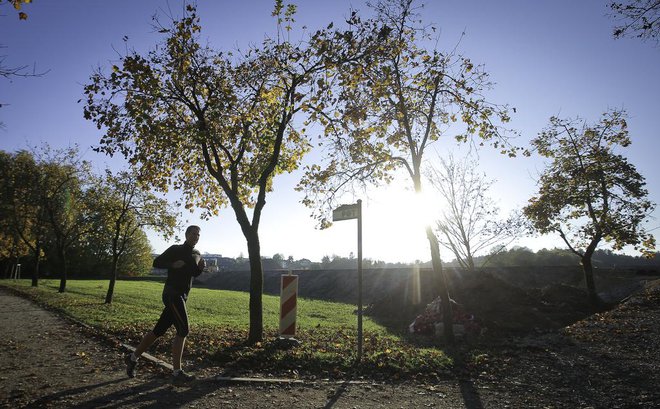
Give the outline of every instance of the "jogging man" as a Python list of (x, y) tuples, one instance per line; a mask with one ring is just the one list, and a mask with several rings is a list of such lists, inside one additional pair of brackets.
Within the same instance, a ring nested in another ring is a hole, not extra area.
[(186, 302), (192, 283), (193, 277), (199, 276), (205, 268), (205, 263), (198, 250), (194, 249), (200, 237), (200, 226), (189, 226), (185, 233), (185, 242), (180, 245), (174, 245), (170, 247), (153, 261), (154, 268), (167, 268), (167, 277), (162, 295), (164, 307), (160, 317), (153, 330), (145, 334), (139, 345), (133, 353), (126, 355), (125, 359), (127, 375), (132, 378), (136, 376), (136, 367), (138, 358), (153, 344), (156, 339), (164, 334), (170, 326), (174, 325), (176, 332), (172, 347), (172, 364), (174, 369), (172, 383), (176, 385), (184, 384), (194, 379), (194, 375), (189, 375), (181, 369), (181, 361), (186, 338), (189, 332), (188, 316), (186, 309)]

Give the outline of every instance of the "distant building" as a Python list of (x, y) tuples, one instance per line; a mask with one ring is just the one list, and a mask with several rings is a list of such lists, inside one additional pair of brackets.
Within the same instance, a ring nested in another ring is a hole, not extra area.
[(217, 261), (218, 265), (218, 271), (227, 271), (233, 269), (236, 263), (236, 262), (233, 258), (227, 257), (219, 257)]
[(308, 259), (302, 258), (304, 259), (297, 260), (294, 262), (294, 266), (299, 269), (309, 269), (312, 267), (313, 263)]
[(212, 273), (214, 273), (218, 271), (218, 259), (214, 256), (208, 257), (210, 256), (205, 255), (202, 257), (205, 261), (206, 265), (206, 271)]

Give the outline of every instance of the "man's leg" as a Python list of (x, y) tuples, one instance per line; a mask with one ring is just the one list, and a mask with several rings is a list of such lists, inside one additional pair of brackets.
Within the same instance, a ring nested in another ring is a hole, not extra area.
[(177, 372), (181, 369), (181, 361), (186, 338), (189, 332), (189, 326), (186, 306), (185, 301), (185, 295), (169, 298), (169, 308), (177, 334), (174, 339), (172, 346), (172, 363), (174, 371)]
[(189, 332), (189, 325), (185, 302), (186, 298), (185, 294), (178, 297), (172, 297), (170, 300), (170, 308), (177, 333), (173, 342), (172, 349), (173, 378), (172, 381), (174, 385), (183, 385), (195, 379), (195, 376), (185, 373), (181, 368), (181, 364), (186, 338)]
[(172, 325), (173, 320), (172, 315), (166, 304), (157, 323), (153, 330), (146, 333), (143, 337), (140, 343), (134, 352), (125, 356), (126, 372), (130, 378), (134, 378), (136, 375), (136, 371), (137, 361), (146, 350), (154, 343), (157, 338), (165, 333), (168, 327)]
[(140, 343), (134, 352), (130, 354), (125, 356), (126, 371), (127, 375), (131, 378), (135, 378), (136, 374), (137, 359), (149, 348), (158, 337), (153, 331), (150, 331), (144, 335)]
[(138, 359), (155, 341), (158, 337), (152, 330), (146, 333), (140, 343), (136, 349), (133, 354)]
[(181, 369), (181, 363), (183, 351), (185, 344), (186, 337), (181, 337), (183, 336), (176, 335), (173, 342), (172, 347), (172, 359), (173, 369), (176, 371)]

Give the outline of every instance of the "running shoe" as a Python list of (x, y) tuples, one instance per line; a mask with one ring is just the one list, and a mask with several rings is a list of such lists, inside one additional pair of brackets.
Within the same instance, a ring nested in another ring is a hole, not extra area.
[(196, 377), (181, 370), (175, 375), (173, 375), (172, 380), (172, 384), (175, 386), (180, 386), (188, 384), (196, 379)]
[(132, 354), (130, 353), (125, 356), (124, 361), (126, 365), (126, 372), (129, 378), (134, 378), (136, 375), (136, 369), (137, 361), (133, 361), (131, 358)]

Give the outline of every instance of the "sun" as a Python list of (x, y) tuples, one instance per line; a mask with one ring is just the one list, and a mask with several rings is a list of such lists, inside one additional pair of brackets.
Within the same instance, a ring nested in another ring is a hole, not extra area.
[(439, 216), (439, 210), (435, 204), (431, 196), (424, 192), (413, 192), (410, 199), (412, 204), (411, 207), (413, 211), (412, 218), (412, 223), (418, 228), (425, 230), (428, 225), (432, 227)]
[[(365, 241), (365, 257), (373, 258), (388, 261), (401, 261), (410, 262), (430, 259), (429, 245), (426, 236), (426, 226), (433, 226), (438, 216), (438, 210), (430, 196), (409, 191), (400, 186), (391, 186), (387, 189), (381, 190), (370, 196), (363, 213), (365, 238), (370, 242)], [(370, 255), (368, 250), (373, 250), (374, 256)]]

